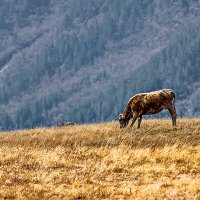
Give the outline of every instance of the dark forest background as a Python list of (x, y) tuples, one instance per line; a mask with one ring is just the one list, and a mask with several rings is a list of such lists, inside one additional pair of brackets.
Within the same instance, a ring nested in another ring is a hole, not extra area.
[[(25, 128), (36, 126), (51, 126), (64, 121), (71, 121), (79, 123), (88, 123), (115, 120), (119, 113), (122, 112), (129, 98), (136, 93), (166, 88), (172, 88), (177, 92), (176, 105), (179, 117), (199, 116), (200, 110), (200, 4), (197, 0), (85, 0), (42, 0), (38, 1), (28, 0), (1, 0), (0, 5), (0, 126), (2, 130)], [(168, 116), (167, 112), (158, 116)]]

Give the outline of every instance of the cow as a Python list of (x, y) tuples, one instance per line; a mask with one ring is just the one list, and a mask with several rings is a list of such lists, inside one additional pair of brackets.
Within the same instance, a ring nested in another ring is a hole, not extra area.
[(138, 124), (137, 128), (140, 128), (141, 123), (143, 115), (156, 114), (160, 112), (164, 109), (168, 110), (171, 116), (172, 120), (172, 126), (176, 126), (176, 118), (177, 116), (175, 106), (175, 93), (176, 92), (171, 89), (162, 89), (164, 90), (160, 90), (147, 93), (141, 93), (137, 94), (130, 98), (126, 107), (125, 108), (123, 113), (119, 114), (119, 115), (118, 119), (120, 124), (120, 128), (124, 128), (127, 126), (130, 119), (133, 118), (132, 122), (130, 126), (131, 127), (132, 127), (137, 119), (138, 119)]

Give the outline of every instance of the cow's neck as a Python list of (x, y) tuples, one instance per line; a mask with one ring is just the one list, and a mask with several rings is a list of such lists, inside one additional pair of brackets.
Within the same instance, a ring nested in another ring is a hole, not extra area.
[(123, 113), (125, 117), (125, 119), (129, 119), (132, 118), (132, 114), (131, 107), (128, 105), (127, 105)]

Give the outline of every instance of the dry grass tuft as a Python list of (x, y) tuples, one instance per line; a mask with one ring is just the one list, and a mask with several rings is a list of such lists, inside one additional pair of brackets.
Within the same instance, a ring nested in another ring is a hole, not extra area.
[(89, 125), (85, 125), (57, 128), (42, 128), (4, 133), (0, 133), (0, 199), (69, 199), (73, 200), (80, 199), (200, 199), (200, 119), (179, 119), (177, 128), (171, 128), (171, 120), (144, 120), (140, 130), (133, 128), (119, 129), (117, 122), (109, 123)]

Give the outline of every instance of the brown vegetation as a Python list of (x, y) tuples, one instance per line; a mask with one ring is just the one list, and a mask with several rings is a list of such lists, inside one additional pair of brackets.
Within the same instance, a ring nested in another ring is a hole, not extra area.
[(200, 199), (200, 119), (179, 119), (176, 128), (171, 128), (171, 120), (145, 120), (141, 129), (132, 128), (120, 129), (118, 123), (111, 123), (88, 125), (81, 125), (58, 128), (60, 127), (46, 129), (44, 128), (10, 132), (0, 134), (0, 198), (35, 199)]

